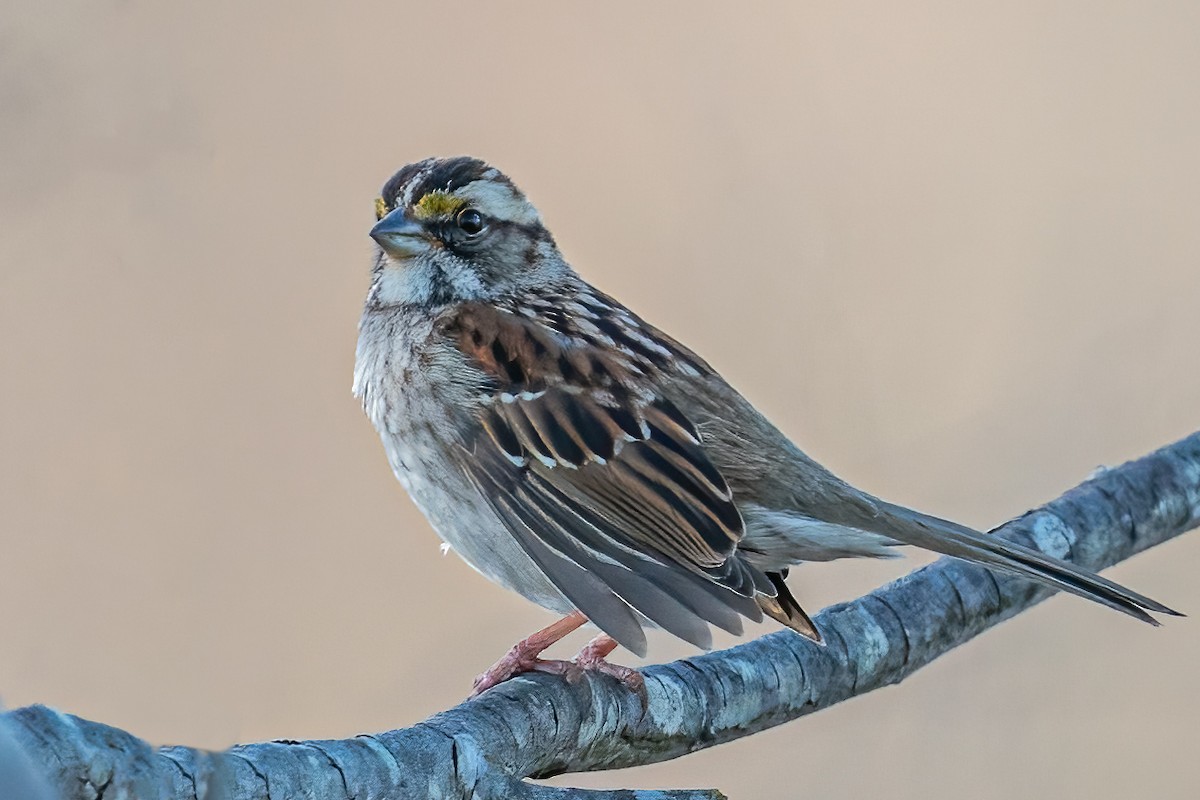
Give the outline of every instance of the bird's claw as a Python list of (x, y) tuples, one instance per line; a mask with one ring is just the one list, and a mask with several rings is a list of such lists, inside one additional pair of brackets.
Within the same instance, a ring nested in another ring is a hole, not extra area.
[(577, 682), (582, 676), (582, 669), (572, 661), (540, 659), (535, 655), (522, 652), (519, 645), (512, 649), (494, 665), (475, 678), (470, 698), (476, 697), (485, 691), (518, 675), (536, 671), (562, 676), (572, 683)]
[(637, 669), (609, 662), (602, 656), (591, 655), (586, 648), (570, 662), (575, 665), (581, 676), (584, 671), (591, 671), (606, 675), (615, 679), (631, 690), (640, 694), (645, 694), (645, 681), (643, 676)]
[(531, 672), (540, 672), (561, 676), (571, 684), (579, 683), (587, 672), (603, 674), (616, 680), (641, 697), (645, 706), (646, 696), (644, 676), (634, 668), (608, 662), (604, 657), (586, 648), (572, 660), (543, 659), (516, 645), (491, 667), (475, 678), (470, 698), (476, 697), (487, 690), (516, 676)]
[[(570, 684), (578, 683), (586, 672), (594, 672), (612, 677), (639, 696), (644, 710), (648, 703), (644, 677), (639, 671), (633, 668), (608, 662), (606, 658), (617, 646), (617, 641), (603, 633), (592, 639), (571, 661), (542, 659), (540, 655), (549, 645), (561, 638), (562, 633), (552, 626), (516, 644), (495, 664), (475, 679), (470, 697), (476, 697), (491, 688), (517, 675), (534, 671), (563, 676)], [(578, 627), (583, 615), (570, 616), (555, 625)]]

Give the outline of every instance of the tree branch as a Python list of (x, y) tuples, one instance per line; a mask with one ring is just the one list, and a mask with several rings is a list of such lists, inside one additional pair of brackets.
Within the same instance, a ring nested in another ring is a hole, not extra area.
[[(945, 558), (852, 602), (829, 607), (816, 618), (829, 646), (817, 647), (789, 631), (775, 633), (732, 649), (646, 669), (647, 707), (615, 681), (590, 675), (576, 685), (542, 673), (519, 678), (409, 728), (337, 741), (275, 742), (238, 746), (219, 754), (182, 747), (153, 748), (130, 734), (38, 705), (0, 715), (0, 788), (17, 779), (31, 780), (30, 764), (62, 798), (346, 798), (479, 798), (677, 800), (721, 797), (717, 791), (588, 791), (537, 786), (519, 779), (624, 767), (661, 761), (752, 734), (900, 680), (954, 647), (1044, 599), (1051, 592), (1027, 581), (998, 575), (959, 561)], [(1139, 460), (1101, 473), (1054, 501), (1003, 526), (996, 534), (1091, 568), (1108, 566), (1200, 525), (1200, 436), (1199, 432)]]

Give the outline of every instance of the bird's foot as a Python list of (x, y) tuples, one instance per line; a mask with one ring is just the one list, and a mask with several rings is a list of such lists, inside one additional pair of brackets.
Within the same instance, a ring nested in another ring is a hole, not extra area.
[(517, 643), (498, 661), (475, 679), (470, 697), (475, 697), (487, 690), (517, 675), (532, 671), (537, 671), (566, 676), (570, 680), (577, 680), (581, 672), (580, 667), (573, 661), (547, 660), (539, 658), (541, 653), (562, 638), (586, 623), (587, 617), (576, 611)]
[[(618, 646), (617, 642), (605, 634), (601, 634), (589, 642), (571, 662), (579, 671), (593, 671), (612, 677), (640, 696), (645, 704), (646, 698), (645, 679), (637, 669), (608, 662), (605, 658)], [(568, 681), (572, 679), (571, 675), (567, 674)]]
[(647, 702), (644, 677), (637, 669), (608, 662), (606, 658), (619, 644), (607, 634), (596, 635), (571, 661), (545, 659), (539, 658), (542, 652), (587, 621), (580, 612), (573, 613), (517, 643), (498, 661), (475, 679), (470, 697), (476, 697), (491, 688), (518, 675), (530, 672), (542, 672), (561, 676), (573, 683), (578, 682), (586, 672), (595, 672), (614, 678), (640, 697), (644, 708)]
[(521, 649), (523, 643), (519, 643), (492, 666), (474, 680), (471, 697), (475, 697), (487, 690), (516, 676), (530, 672), (541, 672), (564, 676), (568, 681), (575, 682), (582, 676), (582, 668), (573, 661), (542, 659)]

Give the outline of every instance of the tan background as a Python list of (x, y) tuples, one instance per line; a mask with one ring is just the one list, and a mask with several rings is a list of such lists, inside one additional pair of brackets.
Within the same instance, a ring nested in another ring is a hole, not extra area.
[[(373, 196), (395, 167), (430, 154), (477, 153), (517, 177), (581, 271), (702, 352), (812, 453), (852, 481), (890, 498), (985, 527), (1056, 495), (1100, 465), (1131, 458), (1200, 427), (1200, 8), (1194, 3), (869, 4), (581, 6), (372, 3), (340, 8), (291, 3), (20, 3), (0, 24), (0, 367), (0, 691), (9, 706), (41, 702), (126, 728), (154, 742), (213, 746), (274, 737), (336, 737), (410, 724), (461, 699), (473, 675), (548, 617), (438, 553), (435, 538), (390, 476), (376, 437), (349, 392), (358, 307), (366, 285)], [(1054, 599), (894, 688), (765, 735), (657, 767), (569, 779), (588, 786), (717, 786), (737, 797), (1050, 798), (1195, 797), (1200, 623), (1191, 618), (1154, 630), (1073, 599)], [(1200, 536), (1192, 535), (1114, 569), (1111, 575), (1186, 611), (1200, 613)], [(792, 582), (811, 608), (856, 595), (915, 564), (805, 567)], [(662, 660), (688, 651), (658, 638), (651, 655)]]

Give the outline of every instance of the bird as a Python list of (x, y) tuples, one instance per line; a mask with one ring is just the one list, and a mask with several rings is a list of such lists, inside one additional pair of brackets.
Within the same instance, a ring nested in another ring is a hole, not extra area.
[[(619, 646), (645, 657), (648, 628), (659, 628), (702, 649), (711, 648), (713, 627), (741, 635), (745, 623), (773, 619), (818, 644), (822, 635), (784, 582), (790, 566), (847, 557), (889, 557), (897, 545), (911, 545), (1064, 590), (1157, 625), (1150, 612), (1175, 615), (1168, 607), (1078, 566), (947, 520), (884, 501), (846, 483), (803, 452), (699, 355), (581, 277), (565, 259), (535, 207), (509, 177), (480, 159), (462, 156), (427, 159), (404, 166), (387, 181), (375, 203), (374, 259), (358, 335), (353, 390), (381, 438), (391, 469), (445, 544), (482, 575), (562, 617), (521, 641), (474, 681), (474, 695), (526, 671), (575, 675), (594, 670), (640, 688), (641, 673), (606, 659)], [(600, 632), (570, 661), (541, 658), (548, 647), (588, 622)]]

